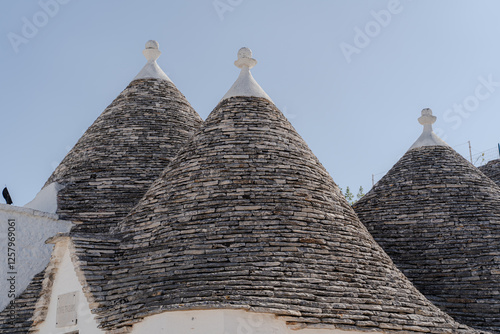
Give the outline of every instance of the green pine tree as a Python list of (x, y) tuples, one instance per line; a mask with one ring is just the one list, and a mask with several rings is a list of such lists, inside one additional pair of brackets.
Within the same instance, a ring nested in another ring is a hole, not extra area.
[(353, 203), (354, 198), (354, 194), (351, 192), (349, 187), (347, 185), (344, 195), (348, 202), (348, 203), (352, 205)]
[(356, 196), (358, 202), (358, 200), (359, 200), (365, 195), (364, 190), (362, 186), (360, 186), (359, 190)]

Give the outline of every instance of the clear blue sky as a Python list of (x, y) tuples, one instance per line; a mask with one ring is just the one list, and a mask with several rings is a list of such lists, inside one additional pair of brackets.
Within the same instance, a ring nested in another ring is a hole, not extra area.
[[(8, 185), (15, 204), (23, 205), (32, 199), (57, 165), (86, 129), (127, 85), (146, 63), (142, 51), (147, 40), (156, 39), (163, 53), (158, 62), (202, 117), (206, 118), (237, 77), (239, 71), (233, 64), (238, 48), (249, 46), (259, 63), (252, 71), (254, 77), (289, 119), (340, 186), (370, 189), (372, 173), (378, 179), (401, 157), (422, 132), (417, 120), (422, 108), (431, 107), (438, 118), (435, 127), (449, 144), (462, 154), (468, 154), (467, 141), (471, 141), (474, 154), (495, 147), (499, 141), (500, 107), (500, 2), (496, 0), (471, 1), (401, 0), (360, 1), (304, 0), (191, 0), (187, 1), (71, 0), (56, 7), (42, 5), (56, 0), (28, 1), (4, 1), (0, 1), (0, 85), (1, 141), (0, 186)], [(486, 156), (496, 158), (494, 150), (489, 150)], [(37, 31), (29, 30), (30, 24), (38, 24)]]

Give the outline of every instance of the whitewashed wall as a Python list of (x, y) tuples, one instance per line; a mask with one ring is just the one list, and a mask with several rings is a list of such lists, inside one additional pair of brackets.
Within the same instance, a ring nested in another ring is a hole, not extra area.
[[(104, 332), (97, 328), (97, 324), (84, 294), (73, 264), (71, 260), (69, 248), (69, 240), (66, 239), (65, 241), (57, 242), (52, 257), (56, 267), (56, 275), (51, 289), (49, 306), (46, 314), (45, 321), (37, 326), (38, 333), (43, 334), (59, 334), (66, 333), (78, 330), (82, 334), (102, 334)], [(76, 306), (77, 320), (77, 324), (73, 326), (61, 327), (56, 327), (57, 303), (57, 296), (76, 291), (78, 304)]]
[(351, 331), (346, 331), (334, 329), (293, 329), (287, 326), (284, 320), (271, 314), (249, 312), (242, 310), (235, 310), (221, 309), (219, 310), (204, 310), (182, 311), (166, 312), (146, 318), (141, 322), (133, 327), (132, 333), (135, 334), (207, 334), (337, 334), (341, 333), (360, 334), (366, 334), (366, 332)]
[[(58, 220), (57, 215), (31, 209), (2, 204), (0, 204), (0, 283), (0, 309), (4, 309), (10, 300), (9, 296), (10, 284), (6, 281), (10, 276), (15, 276), (15, 294), (16, 296), (23, 292), (31, 280), (33, 276), (42, 271), (47, 265), (50, 259), (53, 245), (45, 244), (46, 239), (53, 236), (59, 232), (68, 232), (71, 226), (71, 222)], [(8, 257), (9, 229), (8, 222), (9, 218), (14, 220), (15, 245), (14, 249), (15, 253), (15, 263), (12, 270), (8, 263)], [(9, 272), (14, 272), (17, 274), (9, 274)]]

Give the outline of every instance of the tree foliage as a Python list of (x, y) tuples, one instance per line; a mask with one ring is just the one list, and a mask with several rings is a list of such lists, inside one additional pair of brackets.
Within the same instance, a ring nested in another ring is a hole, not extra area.
[(355, 200), (355, 195), (351, 192), (349, 186), (347, 186), (345, 191), (345, 193), (341, 187), (340, 189), (341, 191), (350, 205), (352, 205), (355, 203), (365, 195), (364, 190), (362, 186), (360, 186), (357, 195), (356, 193), (356, 198)]
[(350, 190), (349, 186), (347, 186), (344, 195), (347, 200), (351, 205), (353, 204), (354, 196), (354, 195)]

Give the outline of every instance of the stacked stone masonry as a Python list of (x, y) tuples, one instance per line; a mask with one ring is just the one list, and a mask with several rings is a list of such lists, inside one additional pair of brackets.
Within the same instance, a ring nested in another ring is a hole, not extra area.
[[(131, 210), (180, 149), (201, 125), (203, 121), (171, 81), (157, 79), (142, 79), (132, 81), (128, 86), (104, 111), (89, 128), (52, 174), (44, 186), (57, 182), (66, 187), (58, 193), (58, 213), (60, 218), (73, 221), (78, 224), (72, 230), (72, 234), (82, 233), (95, 243), (104, 235), (109, 239), (107, 232)], [(16, 314), (18, 320), (14, 325), (9, 322), (9, 314), (4, 310), (0, 315), (0, 333), (28, 333), (33, 323), (33, 314), (37, 297), (43, 292), (39, 279), (42, 272), (14, 302), (20, 311)], [(106, 262), (104, 256), (108, 252), (98, 253), (94, 263), (104, 263), (99, 268), (105, 271), (107, 267), (113, 260)], [(86, 271), (87, 280), (94, 283), (95, 273)], [(76, 238), (73, 243), (77, 244), (85, 238)], [(95, 286), (89, 290), (100, 289)], [(85, 245), (83, 240), (81, 247)]]
[[(87, 291), (99, 286), (99, 291), (93, 293), (97, 320), (102, 328), (109, 331), (118, 331), (141, 321), (144, 317), (170, 310), (224, 308), (237, 308), (276, 314), (297, 328), (334, 328), (384, 332), (479, 333), (458, 323), (427, 300), (401, 273), (360, 222), (327, 172), (279, 110), (266, 99), (251, 97), (233, 97), (220, 103), (201, 128), (178, 155), (124, 221), (111, 231), (122, 239), (114, 255), (115, 265), (107, 269), (96, 256), (102, 243), (76, 241), (77, 254), (86, 275), (96, 277)], [(103, 254), (109, 254), (110, 249), (103, 249)]]
[(0, 312), (0, 333), (11, 334), (24, 334), (28, 332), (32, 324), (32, 319), (35, 309), (35, 305), (39, 298), (42, 290), (42, 282), (45, 275), (45, 270), (33, 277), (31, 282), (22, 294), (21, 294), (12, 302), (15, 304), (8, 306)]
[(478, 168), (482, 171), (482, 172), (492, 180), (498, 185), (500, 186), (500, 159), (496, 159), (496, 160), (489, 161), (488, 163)]
[(449, 147), (433, 146), (414, 149), (407, 152), (396, 164), (374, 187), (370, 192), (354, 205), (354, 209), (375, 239), (391, 257), (395, 263), (425, 296), (458, 321), (479, 329), (500, 333), (500, 188)]
[[(139, 79), (132, 82), (100, 116), (77, 143), (46, 183), (58, 182), (65, 187), (58, 194), (58, 215), (77, 224), (70, 233), (72, 260), (84, 293), (100, 327), (108, 333), (123, 333), (146, 317), (171, 310), (234, 308), (277, 315), (293, 328), (332, 329), (402, 333), (484, 333), (458, 323), (427, 300), (396, 267), (390, 258), (369, 234), (322, 165), (279, 110), (268, 99), (253, 97), (233, 97), (222, 101), (204, 123), (171, 82), (157, 79)], [(36, 332), (36, 326), (44, 322), (56, 268), (49, 265), (48, 269), (40, 273), (16, 300), (16, 322), (9, 322), (9, 309), (0, 312), (0, 333), (21, 333)], [(495, 263), (499, 254), (480, 254)], [(484, 267), (475, 269), (481, 278)]]
[(72, 231), (101, 233), (107, 231), (114, 224), (122, 219), (138, 201), (175, 155), (180, 148), (201, 124), (202, 120), (175, 86), (169, 81), (154, 79), (133, 80), (129, 85), (105, 110), (85, 133), (56, 169), (45, 185), (56, 182), (66, 186), (58, 194), (58, 213), (62, 219), (83, 223), (75, 227)]

